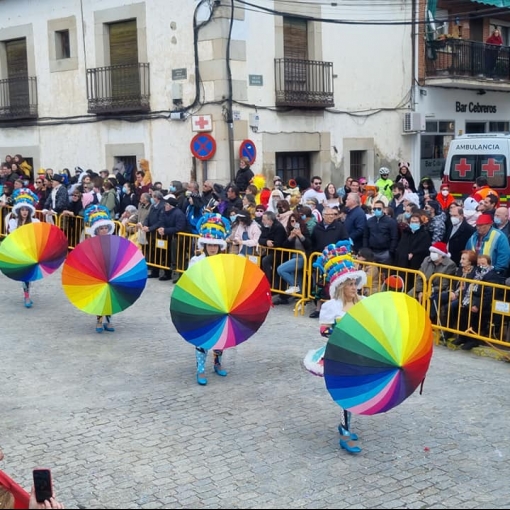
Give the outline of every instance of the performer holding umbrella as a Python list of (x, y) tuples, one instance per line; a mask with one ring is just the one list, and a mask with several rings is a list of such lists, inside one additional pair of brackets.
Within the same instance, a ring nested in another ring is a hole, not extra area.
[(208, 350), (213, 349), (214, 357), (214, 370), (217, 375), (226, 376), (227, 372), (222, 366), (223, 350), (237, 345), (251, 337), (263, 323), (271, 306), (270, 286), (262, 270), (246, 258), (231, 254), (227, 255), (221, 253), (226, 247), (225, 239), (230, 231), (229, 221), (220, 214), (205, 214), (198, 224), (199, 236), (198, 245), (204, 252), (192, 258), (188, 268), (183, 274), (173, 291), (170, 307), (172, 321), (183, 338), (195, 346), (198, 385), (206, 385), (205, 368)]
[(144, 290), (147, 278), (147, 267), (143, 254), (133, 242), (114, 234), (114, 224), (106, 207), (99, 205), (91, 205), (85, 211), (85, 222), (89, 224), (91, 237), (78, 245), (70, 254), (65, 262), (62, 274), (62, 284), (68, 299), (79, 309), (87, 313), (96, 315), (96, 333), (115, 332), (111, 319), (112, 315), (126, 309), (136, 301)]
[(347, 246), (340, 244), (327, 246), (317, 264), (327, 276), (331, 286), (332, 300), (321, 308), (321, 333), (329, 338), (326, 347), (318, 351), (311, 351), (305, 359), (305, 367), (316, 375), (324, 375), (326, 386), (333, 400), (344, 409), (343, 420), (339, 427), (341, 448), (352, 454), (361, 453), (361, 448), (353, 443), (358, 437), (350, 431), (351, 413), (369, 415), (386, 412), (398, 405), (411, 395), (423, 381), (427, 372), (432, 354), (432, 327), (427, 311), (418, 301), (401, 292), (380, 292), (364, 299), (356, 293), (363, 284), (363, 271), (356, 271)]
[(58, 227), (45, 223), (40, 223), (38, 219), (34, 218), (36, 205), (38, 198), (32, 191), (26, 188), (22, 188), (15, 191), (12, 196), (13, 200), (13, 214), (8, 223), (8, 236), (0, 246), (0, 270), (11, 279), (22, 282), (24, 297), (24, 304), (25, 308), (31, 308), (33, 304), (30, 294), (30, 286), (31, 282), (38, 280), (54, 272), (63, 262), (67, 254), (67, 240), (65, 235)]

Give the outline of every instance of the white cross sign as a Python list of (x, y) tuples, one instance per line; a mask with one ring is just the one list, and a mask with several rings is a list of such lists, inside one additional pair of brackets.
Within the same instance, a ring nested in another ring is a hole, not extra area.
[(197, 115), (192, 117), (192, 132), (209, 132), (213, 130), (212, 123), (212, 115)]

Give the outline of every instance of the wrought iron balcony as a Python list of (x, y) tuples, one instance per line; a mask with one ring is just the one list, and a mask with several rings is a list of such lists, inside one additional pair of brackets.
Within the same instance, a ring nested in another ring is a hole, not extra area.
[(22, 76), (0, 80), (0, 120), (36, 118), (38, 114), (37, 85), (37, 77)]
[(275, 59), (275, 73), (276, 105), (303, 108), (325, 108), (334, 106), (333, 77), (333, 63), (319, 61), (285, 58)]
[(87, 69), (87, 85), (88, 113), (107, 114), (129, 112), (146, 112), (150, 110), (150, 69), (148, 63), (139, 63), (135, 64), (129, 64)]
[[(504, 82), (510, 83), (510, 47), (499, 46), (468, 40), (450, 38), (448, 39), (428, 41), (426, 49), (426, 78), (448, 78), (460, 81), (473, 80), (477, 82), (489, 80), (499, 82), (504, 86)], [(482, 84), (478, 83), (478, 87)]]

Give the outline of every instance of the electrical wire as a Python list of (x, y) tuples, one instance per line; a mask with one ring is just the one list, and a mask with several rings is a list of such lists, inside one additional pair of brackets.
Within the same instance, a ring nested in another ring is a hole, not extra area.
[[(244, 8), (247, 10), (251, 10), (255, 9), (255, 12), (270, 14), (276, 16), (292, 17), (316, 22), (345, 25), (379, 25), (383, 26), (416, 25), (425, 25), (429, 24), (429, 20), (401, 21), (373, 20), (353, 20), (329, 18), (325, 18), (289, 12), (280, 11), (259, 5), (248, 2), (244, 0), (234, 0), (239, 4), (253, 8), (253, 9)], [(509, 8), (492, 8), (482, 10), (470, 11), (465, 13), (461, 16), (456, 14), (448, 17), (447, 19), (436, 19), (437, 22), (460, 20), (458, 21), (486, 18), (489, 13), (493, 15), (500, 14), (509, 14)]]

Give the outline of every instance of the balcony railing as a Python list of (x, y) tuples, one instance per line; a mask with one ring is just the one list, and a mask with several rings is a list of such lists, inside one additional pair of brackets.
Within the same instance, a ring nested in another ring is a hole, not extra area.
[(325, 108), (334, 106), (333, 77), (333, 62), (327, 62), (285, 58), (275, 59), (275, 73), (276, 105), (303, 108)]
[(37, 77), (22, 76), (0, 80), (0, 120), (36, 118), (38, 114), (37, 85)]
[(87, 85), (88, 113), (106, 114), (128, 112), (145, 112), (150, 110), (150, 69), (148, 63), (139, 63), (135, 64), (129, 64), (87, 69)]
[(510, 48), (461, 39), (428, 40), (426, 51), (426, 77), (431, 78), (445, 77), (466, 79), (470, 78), (479, 79), (490, 79), (510, 82)]

